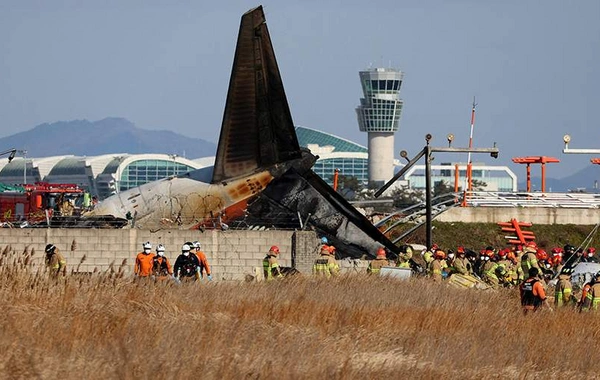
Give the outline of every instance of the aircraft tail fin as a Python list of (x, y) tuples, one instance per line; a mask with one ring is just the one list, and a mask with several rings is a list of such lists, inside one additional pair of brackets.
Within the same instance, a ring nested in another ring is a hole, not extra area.
[(212, 183), (217, 183), (229, 179), (249, 174), (261, 168), (301, 157), (301, 153), (279, 70), (265, 20), (264, 9), (260, 6), (247, 12), (242, 16), (230, 81), (213, 174)]

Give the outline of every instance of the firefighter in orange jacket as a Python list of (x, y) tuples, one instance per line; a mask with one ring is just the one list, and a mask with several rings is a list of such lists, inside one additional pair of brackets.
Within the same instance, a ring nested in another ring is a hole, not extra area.
[(159, 244), (156, 250), (156, 254), (153, 258), (152, 274), (158, 278), (165, 278), (173, 275), (173, 271), (170, 263), (168, 259), (165, 255), (165, 248), (163, 244)]
[(204, 277), (204, 274), (206, 274), (206, 278), (210, 281), (212, 281), (211, 269), (205, 254), (201, 249), (201, 243), (198, 241), (194, 241), (192, 244), (195, 250), (195, 253), (198, 258), (199, 264), (198, 269), (199, 277), (202, 278)]
[(145, 242), (147, 243), (143, 243), (143, 251), (137, 254), (134, 267), (134, 273), (139, 277), (147, 277), (151, 275), (153, 266), (153, 261), (155, 254), (151, 252), (152, 246), (150, 242)]
[(537, 311), (544, 303), (548, 309), (552, 311), (552, 309), (548, 303), (543, 285), (542, 284), (538, 277), (539, 273), (538, 268), (533, 267), (528, 270), (529, 278), (520, 285), (521, 304), (523, 309), (524, 314), (526, 314), (530, 311)]

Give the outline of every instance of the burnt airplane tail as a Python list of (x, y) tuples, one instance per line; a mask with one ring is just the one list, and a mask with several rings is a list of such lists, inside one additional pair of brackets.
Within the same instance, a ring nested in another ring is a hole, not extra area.
[(211, 183), (216, 184), (226, 180), (251, 174), (263, 168), (302, 157), (280, 74), (268, 31), (262, 5), (247, 12), (242, 16), (231, 75), (228, 92), (213, 174)]

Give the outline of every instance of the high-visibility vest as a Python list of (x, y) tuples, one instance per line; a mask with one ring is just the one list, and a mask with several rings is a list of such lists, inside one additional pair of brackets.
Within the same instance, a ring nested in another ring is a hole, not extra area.
[(591, 290), (588, 294), (588, 296), (591, 296), (592, 301), (592, 305), (591, 305), (593, 310), (597, 310), (600, 305), (600, 283), (596, 283), (592, 286)]
[(282, 274), (277, 271), (277, 275), (275, 276), (274, 277), (273, 272), (277, 270), (275, 269), (280, 267), (277, 261), (271, 262), (270, 260), (271, 256), (267, 255), (263, 260), (263, 267), (265, 278), (268, 282), (276, 277), (283, 277)]
[[(496, 263), (492, 263), (492, 265), (490, 265), (488, 269), (483, 272), (485, 276), (495, 279), (498, 279), (495, 272), (498, 267), (498, 264)], [(486, 264), (487, 266), (487, 263)]]
[(572, 290), (570, 283), (565, 279), (560, 279), (556, 286), (555, 293), (555, 307), (561, 307), (565, 305), (567, 300), (569, 300), (571, 296)]

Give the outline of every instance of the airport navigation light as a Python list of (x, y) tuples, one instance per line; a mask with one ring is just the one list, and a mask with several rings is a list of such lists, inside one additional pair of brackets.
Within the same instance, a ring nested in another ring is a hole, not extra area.
[(447, 136), (448, 144), (449, 147), (451, 147), (451, 145), (454, 139), (454, 135), (451, 133), (450, 132)]
[(565, 145), (565, 149), (568, 149), (568, 144), (571, 140), (571, 139), (570, 135), (566, 134), (563, 136), (563, 140)]

